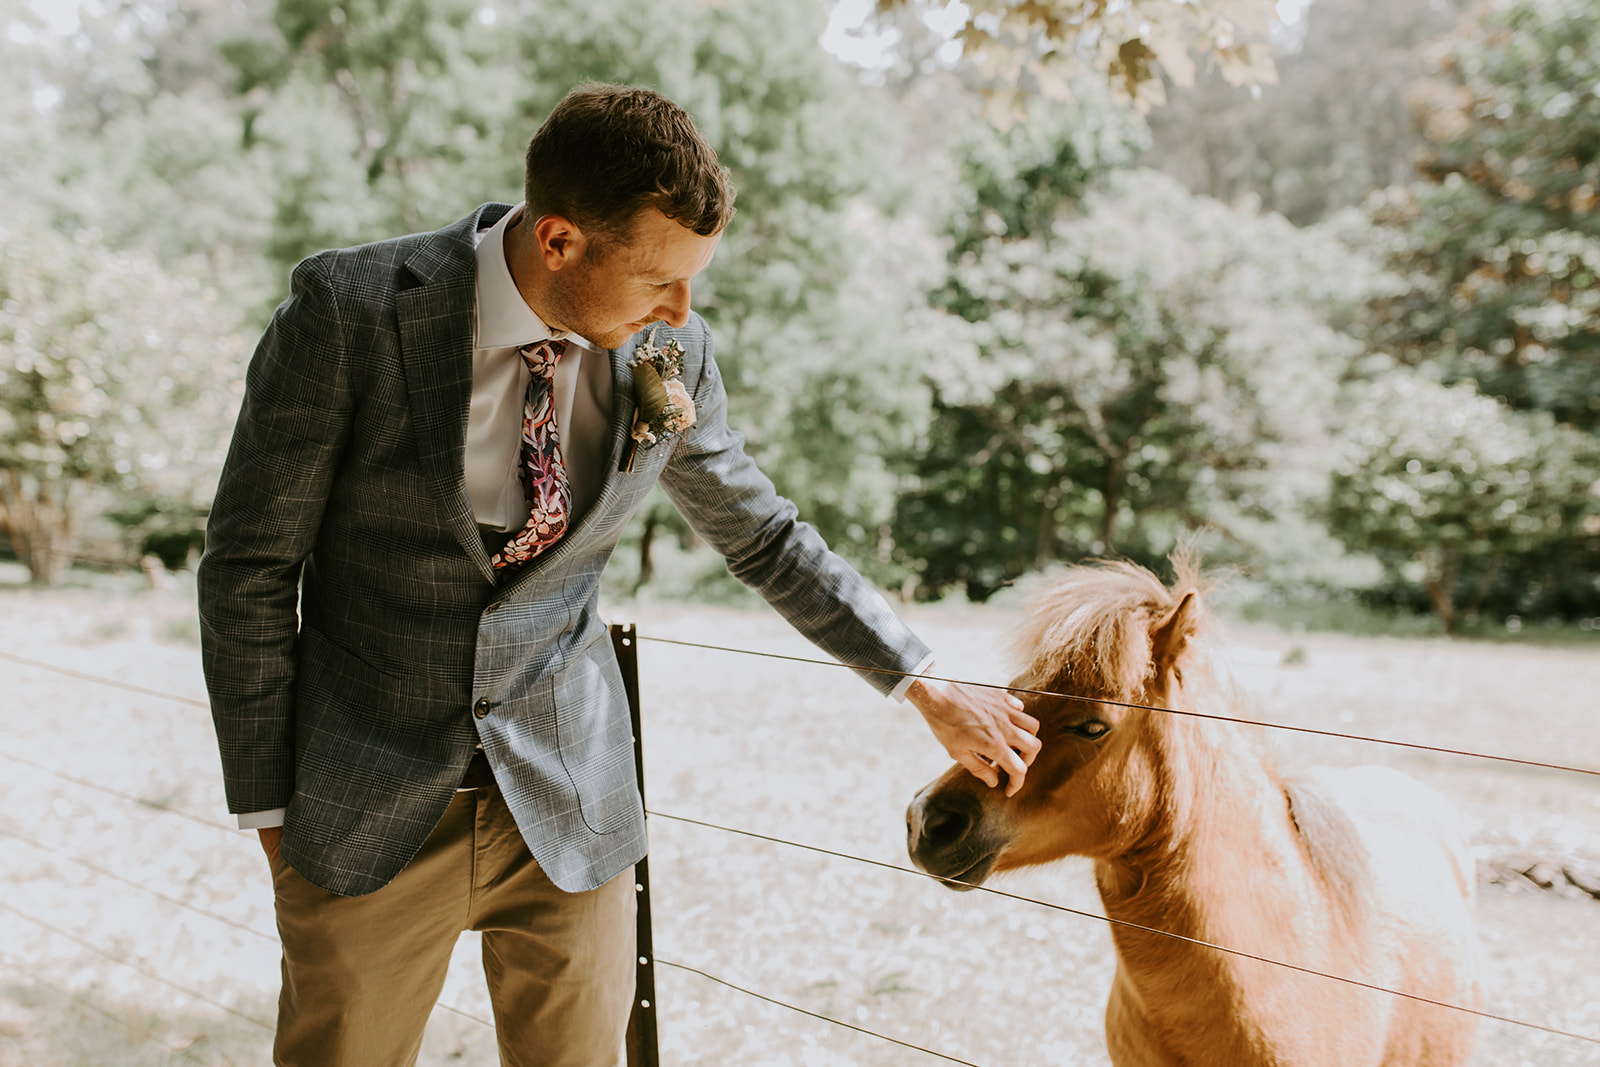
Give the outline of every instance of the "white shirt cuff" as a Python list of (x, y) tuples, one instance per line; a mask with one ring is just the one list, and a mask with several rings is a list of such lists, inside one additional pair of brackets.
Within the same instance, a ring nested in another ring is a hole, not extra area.
[(893, 689), (889, 695), (898, 702), (904, 703), (907, 698), (907, 693), (912, 684), (922, 675), (932, 668), (935, 659), (934, 655), (930, 653), (911, 672), (901, 679), (900, 683)]
[(286, 815), (286, 808), (282, 807), (265, 811), (250, 813), (237, 814), (239, 830), (250, 830), (283, 826)]

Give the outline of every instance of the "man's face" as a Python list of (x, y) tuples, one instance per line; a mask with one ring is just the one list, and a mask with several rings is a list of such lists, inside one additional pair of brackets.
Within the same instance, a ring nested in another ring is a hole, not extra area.
[(627, 235), (610, 239), (597, 255), (593, 242), (588, 243), (575, 260), (553, 274), (547, 309), (547, 325), (575, 333), (607, 349), (617, 348), (652, 322), (663, 321), (674, 328), (686, 324), (690, 308), (690, 281), (710, 262), (721, 235), (702, 236), (672, 220), (655, 207), (645, 207), (637, 214)]

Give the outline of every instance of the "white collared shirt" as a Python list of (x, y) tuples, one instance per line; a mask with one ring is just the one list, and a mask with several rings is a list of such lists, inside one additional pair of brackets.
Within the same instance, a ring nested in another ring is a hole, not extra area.
[(502, 532), (519, 530), (530, 515), (519, 475), (521, 424), (529, 374), (517, 348), (553, 336), (564, 336), (569, 344), (556, 369), (552, 392), (556, 423), (572, 498), (571, 521), (576, 522), (595, 501), (604, 481), (604, 465), (609, 455), (613, 384), (608, 354), (582, 337), (552, 332), (528, 306), (515, 285), (505, 259), (503, 238), (507, 227), (523, 210), (519, 204), (490, 228), (478, 232), (471, 402), (466, 437), (465, 473), (467, 492), (478, 524)]

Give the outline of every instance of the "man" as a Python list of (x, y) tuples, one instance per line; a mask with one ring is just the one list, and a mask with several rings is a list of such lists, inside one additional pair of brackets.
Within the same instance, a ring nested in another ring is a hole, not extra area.
[[(904, 691), (951, 754), (988, 783), (1017, 788), (1037, 747), (1036, 724), (1009, 693), (901, 680), (926, 669), (928, 651), (756, 470), (726, 422), (726, 399), (704, 322), (690, 311), (690, 282), (708, 263), (734, 208), (725, 170), (682, 109), (648, 90), (589, 83), (566, 96), (529, 144), (524, 206), (487, 205), (444, 230), (318, 255), (302, 263), (258, 348), (211, 518), (199, 578), (205, 666), (231, 810), (259, 834), (272, 868), (284, 974), (274, 1058), (278, 1064), (388, 1067), (413, 1062), (459, 932), (479, 929), (503, 1063), (541, 1066), (614, 1064), (630, 1010), (633, 975), (633, 866), (646, 843), (623, 686), (597, 607), (598, 577), (631, 514), (658, 479), (692, 525), (796, 627), (883, 692)], [(656, 356), (670, 410), (649, 389), (640, 356)]]

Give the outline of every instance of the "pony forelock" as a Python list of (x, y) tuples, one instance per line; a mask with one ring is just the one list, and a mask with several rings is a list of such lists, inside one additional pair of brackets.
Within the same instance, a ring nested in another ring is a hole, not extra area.
[(1170, 590), (1148, 569), (1123, 561), (1098, 561), (1072, 566), (1037, 588), (1013, 637), (1013, 653), (1020, 666), (1017, 685), (1029, 688), (1068, 686), (1074, 692), (1127, 700), (1140, 693), (1153, 676), (1151, 629), (1171, 614), (1186, 593), (1200, 593), (1198, 566), (1187, 553), (1179, 553), (1173, 559), (1177, 577)]

